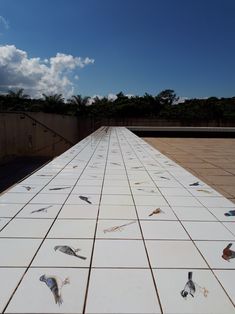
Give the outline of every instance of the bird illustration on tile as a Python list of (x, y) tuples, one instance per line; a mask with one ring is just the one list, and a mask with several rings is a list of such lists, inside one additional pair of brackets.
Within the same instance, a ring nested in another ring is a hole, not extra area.
[(230, 249), (232, 245), (232, 243), (230, 243), (224, 248), (222, 258), (226, 260), (227, 261), (231, 261), (229, 260), (235, 258), (235, 251), (234, 251)]
[(51, 191), (56, 190), (62, 190), (70, 188), (72, 186), (68, 186), (66, 187), (57, 187), (48, 189)]
[(57, 250), (65, 254), (77, 257), (78, 258), (85, 260), (87, 258), (83, 256), (77, 254), (78, 251), (80, 251), (80, 249), (73, 249), (72, 247), (65, 245), (59, 245), (54, 247), (54, 250), (57, 251)]
[(188, 295), (191, 295), (193, 298), (196, 291), (196, 288), (194, 283), (192, 279), (192, 274), (193, 274), (192, 272), (188, 272), (188, 280), (185, 285), (184, 289), (181, 291), (181, 295), (183, 298), (187, 298)]
[(55, 303), (59, 305), (60, 306), (63, 302), (61, 291), (63, 286), (70, 283), (69, 278), (66, 278), (66, 279), (62, 281), (59, 277), (55, 276), (46, 276), (44, 273), (39, 279), (40, 281), (45, 282), (45, 283), (51, 291), (54, 297), (55, 301)]
[(235, 216), (235, 210), (229, 210), (229, 211), (223, 214), (226, 216)]
[(48, 208), (54, 207), (52, 206), (54, 205), (50, 205), (36, 210), (31, 211), (31, 215), (32, 213), (45, 212), (46, 213)]
[(80, 199), (88, 203), (89, 204), (93, 204), (91, 203), (93, 202), (89, 201), (89, 198), (85, 196), (79, 196)]
[(159, 208), (157, 208), (151, 212), (148, 216), (152, 216), (157, 214), (164, 213), (164, 211), (163, 211)]
[(199, 186), (200, 184), (198, 181), (190, 184), (188, 185), (190, 186)]

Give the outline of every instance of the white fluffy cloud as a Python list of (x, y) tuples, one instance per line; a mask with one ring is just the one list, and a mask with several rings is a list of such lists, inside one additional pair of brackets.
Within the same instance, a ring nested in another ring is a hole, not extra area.
[(33, 58), (29, 58), (26, 52), (17, 48), (13, 45), (6, 45), (4, 46), (0, 46), (0, 90), (5, 91), (9, 89), (20, 88), (24, 88), (27, 93), (32, 97), (41, 97), (42, 93), (49, 94), (56, 94), (54, 93), (62, 94), (66, 98), (70, 97), (74, 92), (74, 84), (71, 76), (76, 68), (84, 68), (86, 65), (94, 63), (94, 59), (77, 57), (61, 53), (57, 53), (56, 56), (49, 59)]

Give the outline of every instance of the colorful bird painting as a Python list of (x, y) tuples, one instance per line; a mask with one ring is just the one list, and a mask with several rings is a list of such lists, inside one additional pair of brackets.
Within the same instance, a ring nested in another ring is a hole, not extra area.
[(62, 294), (61, 294), (63, 286), (70, 283), (69, 278), (64, 279), (66, 280), (61, 280), (59, 277), (55, 276), (47, 276), (44, 274), (38, 279), (43, 282), (44, 282), (51, 291), (54, 297), (55, 303), (59, 305), (59, 306), (63, 303)]
[(229, 243), (224, 249), (223, 251), (222, 258), (227, 261), (231, 261), (229, 260), (235, 258), (235, 251), (234, 251), (230, 249), (232, 245), (232, 243)]

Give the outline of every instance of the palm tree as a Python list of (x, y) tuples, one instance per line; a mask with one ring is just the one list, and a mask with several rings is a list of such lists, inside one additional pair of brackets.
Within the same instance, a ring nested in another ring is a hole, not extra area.
[(86, 112), (86, 108), (88, 104), (90, 97), (83, 97), (80, 95), (73, 95), (68, 101), (72, 106), (73, 107), (76, 114), (84, 114)]
[(24, 94), (24, 89), (22, 88), (19, 89), (15, 91), (11, 90), (9, 90), (7, 96), (11, 98), (14, 98), (20, 100), (27, 99), (30, 97), (28, 96), (30, 95)]
[(64, 100), (62, 94), (54, 94), (50, 95), (42, 94), (44, 99), (44, 108), (45, 112), (56, 113), (65, 113), (66, 111)]

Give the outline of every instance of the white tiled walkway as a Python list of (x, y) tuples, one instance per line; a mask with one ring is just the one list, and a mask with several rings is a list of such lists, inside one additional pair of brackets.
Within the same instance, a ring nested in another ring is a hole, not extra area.
[[(125, 128), (112, 127), (100, 129), (11, 189), (0, 197), (0, 313), (43, 313), (146, 314), (154, 313), (181, 314), (199, 313), (210, 314), (235, 313), (235, 221), (235, 205), (204, 183), (170, 160)], [(231, 242), (230, 248), (223, 252), (226, 259), (222, 259), (223, 251)], [(189, 273), (192, 279), (188, 282)], [(226, 212), (232, 216), (225, 216)]]

